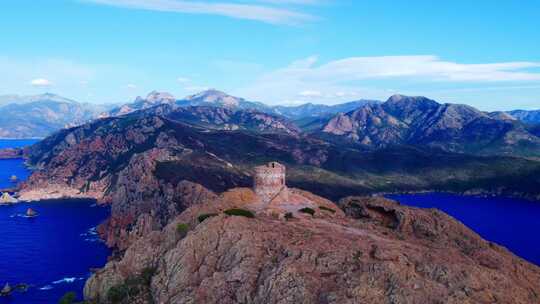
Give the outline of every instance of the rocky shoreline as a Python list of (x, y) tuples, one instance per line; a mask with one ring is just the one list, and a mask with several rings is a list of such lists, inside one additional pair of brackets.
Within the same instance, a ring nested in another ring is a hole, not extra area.
[(17, 194), (17, 196), (20, 201), (31, 202), (37, 202), (46, 200), (61, 199), (93, 199), (99, 201), (102, 196), (98, 193), (84, 193), (79, 190), (72, 188), (64, 186), (56, 185), (52, 185), (45, 188), (36, 189), (30, 188), (24, 188), (20, 190)]
[[(316, 203), (308, 213), (299, 212), (284, 217), (261, 211), (251, 205), (254, 194), (250, 189), (239, 188), (230, 190), (210, 200), (197, 202), (175, 217), (162, 229), (152, 231), (136, 238), (122, 255), (111, 261), (102, 269), (94, 273), (85, 285), (85, 298), (106, 303), (146, 303), (151, 300), (157, 303), (335, 303), (439, 303), (441, 299), (446, 299), (445, 303), (533, 303), (539, 301), (540, 289), (536, 283), (540, 278), (540, 268), (524, 261), (503, 248), (484, 240), (464, 226), (440, 211), (406, 207), (382, 198), (346, 198), (335, 204), (305, 191), (292, 190)], [(252, 210), (253, 216), (227, 215), (227, 210)], [(126, 290), (137, 289), (137, 294), (122, 293)]]
[(24, 157), (24, 151), (26, 151), (22, 148), (7, 148), (5, 149), (0, 149), (0, 160), (5, 159), (23, 159)]

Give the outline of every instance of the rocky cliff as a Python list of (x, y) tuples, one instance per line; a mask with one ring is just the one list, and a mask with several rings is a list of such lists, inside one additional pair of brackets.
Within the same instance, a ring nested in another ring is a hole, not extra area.
[(306, 192), (295, 190), (316, 203), (313, 215), (297, 212), (286, 218), (259, 212), (253, 218), (223, 214), (231, 208), (242, 208), (248, 210), (253, 192), (248, 189), (234, 189), (208, 201), (195, 202), (160, 231), (155, 231), (133, 242), (122, 258), (110, 262), (90, 278), (85, 287), (85, 297), (105, 303), (402, 303), (534, 303), (540, 302), (540, 269), (513, 255), (505, 249), (484, 240), (464, 226), (442, 212), (405, 207), (381, 198), (347, 198), (340, 201), (338, 206)]

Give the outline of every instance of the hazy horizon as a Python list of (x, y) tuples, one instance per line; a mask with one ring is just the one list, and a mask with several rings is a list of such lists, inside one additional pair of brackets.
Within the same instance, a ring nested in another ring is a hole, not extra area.
[[(154, 92), (165, 93), (169, 93), (171, 92), (154, 90), (144, 94), (135, 96), (133, 99), (125, 101), (110, 102), (88, 101), (80, 101), (76, 99), (53, 92), (46, 92), (30, 95), (10, 94), (0, 95), (0, 105), (5, 102), (5, 104), (16, 103), (16, 100), (10, 100), (10, 98), (17, 98), (23, 100), (27, 98), (35, 97), (49, 94), (77, 102), (87, 104), (92, 104), (102, 106), (118, 106), (133, 103), (138, 97), (145, 98), (150, 94)], [(382, 99), (377, 99), (361, 98), (355, 99), (324, 103), (309, 101), (299, 101), (296, 103), (283, 103), (279, 104), (273, 103), (268, 103), (256, 100), (250, 100), (246, 99), (246, 101), (255, 102), (260, 102), (269, 106), (290, 106), (292, 107), (306, 104), (325, 105), (329, 105), (329, 106), (364, 100), (370, 100), (384, 102), (394, 95), (401, 95), (415, 97), (425, 97), (434, 100), (439, 103), (465, 104), (467, 103), (453, 102), (445, 102), (440, 100), (434, 99), (429, 96), (418, 95), (414, 96), (397, 93)], [(519, 108), (503, 109), (487, 110), (480, 108), (476, 108), (482, 111), (490, 112), (520, 110), (526, 110), (531, 111), (536, 110), (540, 110), (540, 107), (533, 107), (529, 108)], [(179, 96), (172, 94), (177, 100), (182, 100), (186, 99), (192, 95), (203, 93), (210, 90), (216, 90), (228, 94), (228, 92), (214, 88), (209, 88), (209, 89), (197, 92), (196, 93), (184, 96)], [(232, 96), (234, 97), (243, 98), (242, 96)]]

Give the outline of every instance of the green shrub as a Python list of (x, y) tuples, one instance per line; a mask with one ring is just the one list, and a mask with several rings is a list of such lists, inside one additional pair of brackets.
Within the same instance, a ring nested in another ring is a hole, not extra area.
[(307, 207), (300, 209), (299, 212), (309, 214), (313, 216), (315, 214), (315, 210), (311, 208)]
[(189, 230), (189, 225), (184, 223), (181, 223), (177, 224), (176, 230), (179, 235), (183, 237), (184, 236), (186, 235)]
[(324, 206), (320, 206), (319, 209), (333, 213), (334, 213), (337, 211), (335, 210)]
[(216, 213), (208, 213), (206, 214), (202, 214), (198, 216), (198, 220), (200, 224), (201, 223), (208, 218), (219, 215)]
[(58, 303), (61, 304), (73, 304), (77, 297), (76, 293), (72, 291), (65, 293), (60, 299)]
[(122, 303), (124, 300), (128, 299), (128, 298), (130, 294), (130, 287), (125, 283), (123, 284), (116, 285), (110, 288), (107, 293), (107, 297), (108, 301), (114, 304)]
[(155, 267), (146, 267), (141, 271), (141, 275), (140, 276), (143, 284), (147, 285), (145, 286), (150, 286), (151, 282), (151, 281), (157, 270)]
[(285, 212), (284, 218), (287, 220), (293, 219), (294, 217), (292, 213), (291, 212), (287, 212), (286, 214)]
[(109, 302), (114, 304), (125, 303), (131, 303), (133, 299), (143, 292), (148, 292), (149, 286), (150, 288), (152, 278), (155, 274), (157, 269), (154, 267), (147, 267), (142, 269), (140, 275), (132, 276), (129, 277), (121, 284), (116, 285), (110, 288), (107, 293), (107, 298)]
[(251, 211), (243, 209), (233, 208), (234, 209), (230, 209), (223, 212), (226, 214), (232, 216), (243, 216), (249, 218), (254, 218), (255, 216)]

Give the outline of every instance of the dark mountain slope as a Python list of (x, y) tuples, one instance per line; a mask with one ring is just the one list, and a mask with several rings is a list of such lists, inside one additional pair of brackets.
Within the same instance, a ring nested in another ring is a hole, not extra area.
[(269, 114), (252, 109), (242, 110), (236, 110), (224, 107), (198, 106), (181, 107), (164, 105), (140, 113), (144, 115), (160, 115), (172, 120), (192, 124), (203, 127), (224, 130), (236, 130), (240, 129), (268, 133), (278, 132), (298, 135), (301, 131), (291, 122), (283, 117)]
[(529, 110), (531, 111), (523, 110), (516, 110), (507, 112), (509, 114), (516, 119), (517, 119), (526, 123), (533, 124), (540, 124), (540, 110)]
[(511, 155), (536, 156), (540, 155), (540, 138), (533, 133), (529, 132), (529, 127), (521, 122), (482, 112), (469, 106), (456, 104), (440, 104), (424, 97), (408, 97), (400, 95), (394, 95), (387, 102), (380, 104), (370, 104), (345, 114), (340, 114), (329, 120), (327, 124), (323, 126), (319, 135), (324, 137), (336, 140), (354, 142), (364, 146), (377, 148), (400, 144), (439, 148), (447, 151), (491, 155), (496, 154)]

